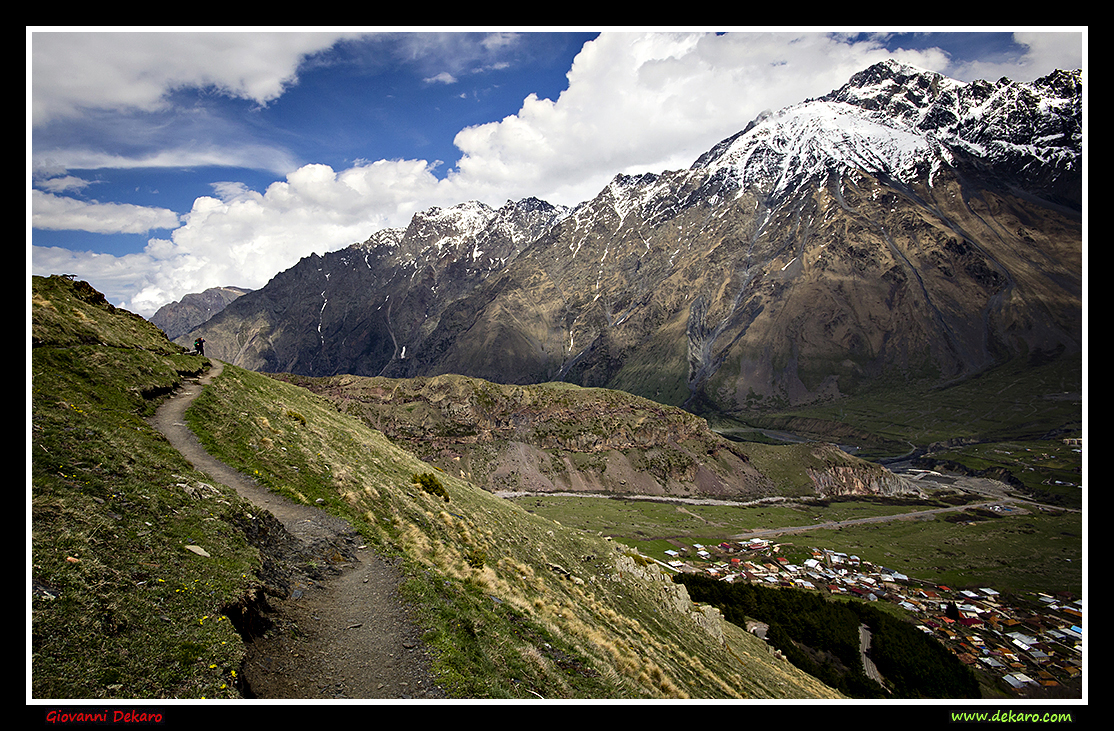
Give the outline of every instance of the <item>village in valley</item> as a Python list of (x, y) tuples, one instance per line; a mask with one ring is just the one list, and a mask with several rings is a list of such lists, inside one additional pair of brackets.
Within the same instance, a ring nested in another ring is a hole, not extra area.
[[(1082, 684), (1083, 652), (1083, 600), (1037, 593), (1009, 601), (992, 588), (956, 589), (919, 580), (848, 554), (820, 548), (810, 548), (810, 557), (795, 565), (780, 553), (788, 544), (757, 538), (738, 542), (724, 542), (712, 547), (701, 545), (666, 551), (667, 559), (661, 562), (677, 572), (704, 573), (729, 582), (752, 582), (777, 587), (795, 587), (874, 602), (890, 602), (913, 617), (918, 628), (937, 639), (957, 655), (962, 662), (999, 680), (1003, 693), (1021, 697), (1071, 697)], [(747, 628), (759, 633), (760, 622)]]

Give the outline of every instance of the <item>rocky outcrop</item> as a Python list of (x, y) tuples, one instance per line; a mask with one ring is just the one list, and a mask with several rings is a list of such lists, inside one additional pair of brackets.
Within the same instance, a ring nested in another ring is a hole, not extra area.
[(833, 497), (851, 495), (871, 495), (884, 496), (907, 495), (918, 495), (922, 492), (914, 483), (876, 465), (863, 462), (856, 465), (832, 465), (822, 469), (807, 469), (808, 474), (813, 483), (816, 493), (824, 497)]
[(685, 584), (673, 582), (673, 574), (650, 561), (640, 557), (636, 559), (630, 555), (620, 554), (615, 557), (615, 580), (636, 581), (645, 583), (649, 590), (657, 593), (661, 607), (676, 613), (688, 616), (696, 626), (719, 642), (724, 642), (724, 617), (720, 610), (710, 605), (693, 603)]
[(227, 286), (210, 288), (200, 293), (187, 294), (180, 301), (164, 305), (148, 320), (161, 329), (172, 340), (185, 335), (224, 309), (230, 302), (251, 291), (244, 288)]
[(679, 409), (621, 392), (556, 384), (528, 386), (505, 385), (454, 375), (409, 379), (345, 376), (317, 379), (288, 375), (275, 375), (325, 396), (429, 462), (493, 491), (569, 491), (730, 498), (774, 495), (777, 487), (753, 466), (743, 448), (711, 431), (705, 420)]

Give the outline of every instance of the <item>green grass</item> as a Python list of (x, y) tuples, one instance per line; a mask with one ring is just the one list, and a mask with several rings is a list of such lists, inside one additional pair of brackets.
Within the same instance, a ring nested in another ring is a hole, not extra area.
[[(447, 472), (438, 472), (351, 415), (341, 413), (329, 399), (268, 376), (227, 366), (186, 415), (206, 446), (225, 461), (297, 501), (317, 503), (354, 524), (377, 551), (402, 558), (405, 571), (404, 593), (419, 609), (426, 641), (434, 653), (436, 674), (454, 696), (492, 698), (574, 698), (737, 697), (757, 692), (756, 682), (768, 671), (760, 666), (740, 668), (725, 647), (697, 631), (685, 614), (662, 613), (658, 591), (622, 568), (625, 549), (594, 534), (570, 528), (527, 511)], [(435, 474), (451, 500), (427, 492), (412, 480), (415, 474)], [(766, 693), (798, 694), (813, 681), (788, 678), (785, 687), (772, 683)], [(746, 647), (751, 639), (739, 636), (739, 647)], [(285, 417), (296, 411), (305, 421)]]
[(829, 403), (778, 412), (737, 413), (724, 422), (740, 421), (752, 426), (794, 431), (861, 446), (865, 457), (890, 456), (907, 452), (911, 444), (921, 446), (961, 439), (975, 441), (1036, 440), (1051, 432), (1064, 432), (1063, 436), (1078, 436), (1082, 426), (1082, 359), (1078, 356), (1065, 356), (1046, 362), (1012, 361), (958, 384), (929, 390), (903, 384), (875, 387), (869, 393)]
[[(917, 578), (959, 588), (988, 586), (1017, 593), (1069, 591), (1081, 597), (1083, 577), (1082, 515), (1067, 511), (1033, 509), (995, 518), (985, 513), (967, 515), (975, 524), (953, 522), (943, 517), (851, 526), (837, 530), (821, 529), (777, 537), (776, 542), (787, 544), (781, 555), (798, 563), (809, 557), (811, 546), (849, 553)], [(757, 529), (809, 525), (822, 521), (836, 521), (905, 513), (947, 505), (939, 501), (832, 500), (822, 504), (781, 505), (773, 504), (749, 507), (690, 505), (632, 500), (545, 496), (517, 497), (518, 505), (564, 524), (612, 536), (654, 558), (667, 560), (666, 549), (688, 548), (687, 560), (694, 559), (694, 543), (714, 546), (737, 535)]]
[[(207, 498), (192, 498), (184, 489), (210, 480), (192, 469), (142, 418), (152, 412), (156, 397), (205, 367), (204, 359), (182, 355), (180, 349), (102, 304), (64, 278), (39, 281), (33, 308), (33, 325), (44, 336), (31, 355), (31, 482), (29, 508), (31, 523), (31, 693), (34, 698), (239, 698), (237, 675), (243, 655), (243, 644), (226, 613), (257, 589), (254, 573), (258, 556), (233, 525), (244, 507), (232, 492), (219, 488)], [(186, 545), (203, 545), (210, 555), (207, 559), (185, 549)], [(144, 332), (142, 338), (129, 335), (135, 327)], [(139, 342), (148, 348), (127, 347)]]
[(925, 508), (923, 504), (897, 502), (891, 505), (869, 500), (834, 501), (824, 506), (769, 503), (761, 506), (741, 507), (726, 505), (702, 505), (637, 499), (552, 496), (537, 495), (514, 499), (521, 507), (567, 525), (613, 537), (658, 559), (665, 559), (663, 551), (697, 543), (714, 545), (741, 533), (766, 528), (810, 525), (819, 520), (841, 520), (895, 514)]
[(1079, 513), (1034, 511), (1028, 514), (982, 520), (973, 523), (954, 523), (943, 520), (908, 522), (901, 521), (834, 531), (817, 530), (808, 534), (810, 544), (856, 553), (863, 559), (901, 571), (911, 576), (956, 588), (992, 587), (1001, 592), (1024, 593), (1038, 591), (1048, 593), (1067, 591), (1078, 597), (1083, 596), (1083, 519)]
[(635, 499), (552, 496), (516, 497), (515, 502), (527, 509), (567, 525), (613, 537), (658, 559), (666, 558), (661, 552), (666, 548), (689, 547), (696, 543), (715, 545), (736, 535), (757, 529), (792, 526), (807, 526), (819, 520), (840, 520), (908, 512), (926, 507), (920, 503), (889, 504), (868, 500), (833, 501), (825, 505), (767, 503), (760, 506), (744, 507), (725, 505), (704, 505)]

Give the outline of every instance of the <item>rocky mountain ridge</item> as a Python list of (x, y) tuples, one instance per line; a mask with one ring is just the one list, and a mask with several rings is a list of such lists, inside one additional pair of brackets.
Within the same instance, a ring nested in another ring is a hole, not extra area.
[(970, 161), (981, 160), (983, 167), (994, 167), (1023, 182), (1024, 189), (1073, 208), (1081, 206), (1079, 183), (1071, 177), (1079, 173), (1082, 163), (1082, 71), (1057, 70), (1031, 83), (1015, 83), (1004, 77), (993, 83), (986, 81), (959, 83), (934, 73), (891, 62), (874, 66), (854, 76), (847, 85), (827, 96), (823, 100), (845, 102), (868, 110), (882, 112), (942, 141), (955, 159), (962, 155)]
[[(239, 301), (197, 330), (217, 358), (256, 370), (324, 374), (344, 373), (379, 374), (391, 361), (402, 361), (430, 327), (430, 316), (501, 268), (527, 242), (563, 214), (563, 209), (531, 198), (493, 209), (479, 202), (465, 202), (448, 209), (435, 208), (415, 215), (407, 228), (376, 231), (365, 241), (325, 255), (312, 254), (279, 275), (248, 299)], [(192, 333), (177, 340), (184, 343), (196, 336)], [(236, 333), (226, 338), (227, 326)]]
[(171, 340), (178, 338), (207, 321), (226, 307), (228, 303), (252, 290), (244, 288), (231, 286), (209, 288), (200, 293), (187, 294), (180, 300), (163, 306), (148, 320), (165, 332)]
[(968, 377), (1010, 358), (1078, 351), (1082, 344), (1081, 73), (1060, 71), (1030, 84), (957, 81), (890, 61), (865, 70), (828, 96), (762, 115), (680, 172), (617, 176), (597, 197), (568, 211), (531, 198), (493, 210), (476, 202), (417, 214), (407, 229), (378, 232), (365, 242), (323, 257), (308, 257), (200, 328), (215, 356), (253, 369), (318, 376), (343, 373), (408, 377), (458, 373), (504, 383), (538, 383), (554, 380), (623, 390), (700, 412), (733, 412), (837, 398), (884, 382), (935, 384)]
[(331, 399), (342, 413), (353, 415), (448, 474), (456, 474), (491, 491), (544, 492), (566, 491), (693, 498), (754, 499), (780, 496), (889, 495), (918, 493), (917, 486), (881, 467), (853, 457), (831, 444), (812, 444), (782, 458), (801, 462), (795, 470), (808, 477), (794, 480), (796, 489), (758, 465), (770, 448), (733, 442), (710, 430), (706, 421), (685, 411), (615, 390), (581, 388), (567, 384), (505, 385), (455, 375), (402, 379), (344, 375), (317, 379), (283, 374), (273, 376)]

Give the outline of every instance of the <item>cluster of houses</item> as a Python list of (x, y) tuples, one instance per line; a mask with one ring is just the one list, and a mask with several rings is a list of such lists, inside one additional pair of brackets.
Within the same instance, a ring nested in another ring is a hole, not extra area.
[(994, 674), (1021, 696), (1044, 692), (1053, 694), (1082, 677), (1083, 601), (1037, 593), (1025, 607), (1008, 605), (1000, 594), (991, 588), (958, 590), (914, 579), (851, 555), (824, 549), (811, 549), (811, 557), (795, 565), (779, 554), (781, 545), (760, 538), (742, 543), (722, 543), (716, 546), (693, 545), (696, 560), (687, 549), (667, 550), (667, 565), (678, 571), (701, 571), (727, 581), (748, 581), (776, 586), (801, 588), (859, 597), (866, 601), (891, 601), (910, 613), (921, 630), (937, 638), (967, 664)]

